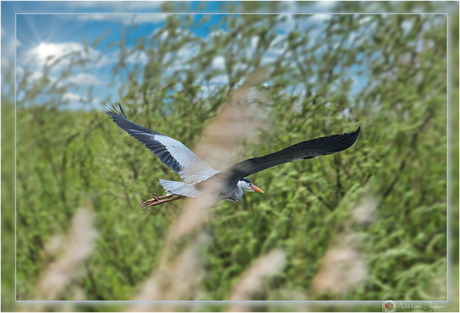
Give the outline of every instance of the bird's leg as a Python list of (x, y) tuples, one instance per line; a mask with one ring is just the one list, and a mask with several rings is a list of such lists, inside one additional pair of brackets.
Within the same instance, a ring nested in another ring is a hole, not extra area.
[(164, 199), (170, 198), (171, 197), (175, 195), (170, 195), (160, 196), (160, 197), (153, 193), (151, 196), (152, 196), (152, 199), (147, 201), (158, 201)]
[(175, 195), (167, 195), (163, 196), (157, 198), (160, 200), (170, 198), (174, 196)]
[[(143, 201), (142, 207), (148, 207), (153, 206), (164, 203), (169, 202), (180, 199), (184, 198), (186, 197), (180, 196), (176, 198), (172, 198), (172, 197), (176, 195), (167, 195), (159, 197), (157, 195), (153, 194), (151, 199), (144, 202)], [(173, 199), (169, 199), (169, 198), (171, 198)]]
[(160, 201), (163, 199), (166, 199), (171, 197), (174, 195), (167, 195), (159, 197), (154, 193), (152, 193), (152, 199), (148, 200), (144, 202), (143, 201), (142, 207), (146, 207), (150, 206), (155, 205)]
[(154, 193), (152, 193), (151, 197), (153, 198), (144, 202), (143, 201), (142, 207), (150, 206), (154, 205), (159, 201), (163, 199), (169, 198), (173, 196), (174, 195), (168, 195), (159, 197)]

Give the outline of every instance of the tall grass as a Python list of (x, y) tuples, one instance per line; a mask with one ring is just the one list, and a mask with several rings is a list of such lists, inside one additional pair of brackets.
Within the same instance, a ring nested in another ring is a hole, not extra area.
[[(290, 300), (344, 299), (349, 300), (442, 300), (446, 298), (446, 230), (446, 24), (442, 16), (333, 16), (324, 32), (312, 47), (306, 44), (312, 32), (292, 30), (276, 44), (284, 52), (268, 66), (261, 66), (258, 56), (273, 43), (277, 35), (270, 26), (282, 22), (277, 16), (228, 16), (228, 32), (206, 43), (186, 36), (159, 36), (189, 27), (187, 18), (171, 16), (163, 30), (126, 53), (145, 52), (149, 59), (146, 66), (127, 67), (121, 62), (114, 69), (114, 78), (122, 80), (129, 73), (118, 98), (132, 121), (183, 142), (216, 169), (221, 170), (237, 161), (274, 152), (297, 142), (321, 136), (352, 131), (361, 125), (362, 131), (356, 144), (350, 149), (335, 155), (290, 163), (250, 176), (251, 180), (265, 191), (264, 195), (247, 194), (238, 203), (186, 200), (142, 210), (139, 205), (153, 192), (161, 193), (159, 178), (174, 180), (179, 179), (144, 147), (114, 125), (100, 110), (72, 111), (59, 107), (62, 91), (49, 91), (54, 99), (45, 105), (36, 105), (36, 91), (50, 86), (49, 80), (23, 81), (18, 86), (25, 96), (18, 104), (17, 233), (17, 299), (71, 299), (83, 296), (88, 300), (199, 300), (245, 299)], [(164, 53), (173, 53), (191, 41), (200, 42), (199, 55), (173, 77), (164, 76)], [(228, 75), (229, 84), (215, 89), (207, 98), (197, 97), (199, 89), (193, 82), (222, 74)], [(353, 69), (357, 64), (365, 64), (367, 85), (356, 95), (352, 95)], [(45, 251), (59, 251), (59, 239), (70, 230), (69, 250), (72, 242), (79, 247), (52, 258)], [(229, 60), (223, 73), (207, 72), (209, 63), (216, 54)], [(82, 213), (76, 209), (88, 204), (95, 210), (77, 231), (72, 221)], [(254, 36), (260, 38), (254, 58), (246, 58), (237, 47), (246, 47)], [(145, 310), (162, 308), (134, 305), (126, 310)], [(286, 91), (298, 84), (306, 93), (298, 94)], [(183, 85), (182, 91), (171, 87), (178, 82)], [(404, 23), (411, 25), (407, 32), (400, 25)], [(91, 224), (97, 232), (97, 238), (92, 235)]]

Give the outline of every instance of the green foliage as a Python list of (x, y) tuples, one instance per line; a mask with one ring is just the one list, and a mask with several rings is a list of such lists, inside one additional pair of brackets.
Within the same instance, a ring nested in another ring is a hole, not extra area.
[[(282, 21), (275, 15), (226, 16), (227, 31), (206, 41), (188, 32), (192, 21), (187, 17), (170, 15), (164, 28), (147, 38), (138, 38), (136, 47), (126, 48), (129, 29), (117, 44), (121, 48), (120, 59), (113, 72), (115, 80), (124, 81), (119, 98), (129, 118), (136, 123), (179, 140), (191, 148), (240, 81), (250, 84), (249, 74), (262, 67), (262, 55), (275, 41), (282, 53), (267, 67), (269, 85), (254, 84), (253, 88), (267, 92), (271, 101), (262, 104), (269, 112), (270, 130), (260, 131), (258, 144), (244, 142), (245, 152), (239, 159), (267, 154), (301, 141), (326, 135), (353, 131), (361, 124), (362, 131), (356, 144), (347, 151), (329, 156), (285, 164), (250, 177), (266, 194), (247, 194), (237, 203), (219, 202), (213, 210), (213, 218), (205, 226), (212, 239), (203, 252), (206, 277), (201, 286), (209, 300), (226, 299), (241, 274), (259, 257), (277, 247), (287, 252), (287, 263), (261, 298), (277, 300), (280, 290), (299, 290), (306, 299), (324, 299), (324, 294), (312, 296), (311, 285), (327, 249), (340, 242), (344, 235), (352, 235), (369, 272), (362, 286), (350, 291), (342, 298), (349, 300), (444, 300), (447, 294), (430, 288), (430, 281), (446, 275), (446, 160), (447, 156), (446, 117), (446, 21), (443, 15), (399, 15), (381, 16), (334, 15), (323, 34), (295, 29), (284, 37), (277, 36), (274, 26)], [(85, 263), (84, 272), (74, 283), (83, 289), (89, 300), (131, 300), (155, 267), (169, 227), (180, 212), (180, 202), (148, 210), (141, 209), (139, 204), (153, 192), (160, 193), (159, 179), (179, 180), (176, 174), (169, 170), (142, 145), (115, 126), (101, 110), (74, 111), (62, 109), (64, 88), (52, 88), (52, 83), (44, 78), (32, 84), (22, 81), (18, 88), (25, 93), (17, 112), (17, 299), (28, 299), (48, 262), (43, 253), (45, 243), (55, 235), (66, 233), (72, 217), (80, 206), (90, 206), (96, 213), (97, 247)], [(376, 202), (374, 216), (369, 223), (352, 222), (352, 214), (361, 199), (370, 193)], [(200, 51), (184, 66), (168, 77), (164, 70), (180, 56), (177, 51), (198, 43)], [(226, 74), (230, 84), (215, 89), (207, 98), (199, 97), (197, 82)], [(149, 58), (146, 65), (127, 66), (126, 57), (142, 52)], [(225, 68), (221, 71), (209, 67), (216, 55), (225, 58)], [(45, 88), (53, 99), (45, 105), (37, 105), (37, 97)], [(366, 86), (355, 95), (353, 83), (359, 75), (367, 80)], [(245, 52), (253, 37), (258, 38), (255, 52), (249, 55)], [(306, 92), (304, 96), (288, 91), (297, 85)], [(84, 60), (76, 60), (70, 66), (84, 66)], [(363, 73), (353, 73), (362, 64)], [(296, 17), (298, 24), (308, 17)]]

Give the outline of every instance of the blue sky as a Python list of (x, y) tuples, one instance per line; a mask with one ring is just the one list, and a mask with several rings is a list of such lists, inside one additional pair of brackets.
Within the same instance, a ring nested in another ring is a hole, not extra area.
[[(71, 76), (66, 80), (77, 85), (81, 88), (71, 88), (65, 97), (76, 107), (81, 89), (87, 86), (97, 86), (95, 93), (96, 99), (101, 100), (109, 96), (116, 102), (118, 85), (107, 87), (108, 83), (113, 75), (111, 69), (118, 59), (118, 46), (113, 47), (105, 51), (105, 47), (112, 42), (116, 42), (120, 40), (124, 28), (128, 28), (130, 24), (134, 22), (135, 28), (131, 30), (126, 42), (126, 48), (132, 48), (137, 42), (131, 39), (150, 36), (165, 25), (166, 14), (96, 14), (46, 14), (42, 15), (18, 14), (16, 19), (17, 43), (16, 51), (17, 55), (17, 70), (19, 79), (26, 69), (32, 72), (32, 79), (39, 79), (44, 63), (49, 63), (47, 58), (53, 54), (56, 58), (70, 52), (83, 51), (84, 47), (82, 43), (85, 37), (88, 44), (92, 43), (95, 39), (107, 34), (96, 47), (89, 47), (88, 56), (95, 61), (90, 71), (73, 71)], [(205, 39), (212, 34), (211, 27), (219, 24), (224, 15), (211, 15), (209, 21), (197, 27), (193, 27), (189, 29), (196, 36)], [(128, 58), (128, 63), (145, 65), (148, 58), (144, 55)], [(50, 71), (50, 78), (57, 79), (58, 73), (65, 68), (65, 62), (54, 71)], [(187, 51), (182, 51), (184, 61), (192, 56), (193, 48)], [(214, 63), (218, 67), (223, 67), (223, 60), (216, 58)], [(204, 15), (193, 15), (195, 22), (199, 21)], [(220, 30), (225, 30), (225, 25), (221, 25)], [(105, 56), (100, 56), (104, 50)], [(175, 66), (180, 67), (181, 63)], [(22, 98), (19, 93), (18, 98)], [(42, 98), (44, 102), (47, 98)]]
[[(81, 50), (84, 36), (89, 44), (109, 30), (110, 32), (96, 47), (92, 48), (89, 54), (96, 59), (107, 44), (120, 39), (122, 32), (122, 26), (128, 26), (134, 15), (128, 12), (158, 12), (162, 3), (153, 1), (145, 2), (31, 2), (2, 2), (2, 63), (5, 65), (14, 60), (15, 49), (17, 49), (17, 60), (16, 69), (19, 75), (26, 69), (33, 72), (32, 79), (38, 79), (42, 68), (48, 55), (52, 54), (59, 56), (67, 52)], [(105, 59), (87, 73), (73, 73), (72, 82), (84, 87), (92, 83), (95, 87), (107, 85), (114, 60)], [(134, 21), (136, 28), (132, 33), (135, 37), (150, 35), (156, 29), (163, 26), (166, 15), (162, 14), (148, 15), (137, 15)], [(95, 88), (97, 98), (102, 99), (109, 95), (116, 97), (116, 85), (111, 88)], [(206, 10), (214, 11), (221, 4), (211, 2), (206, 4)], [(195, 35), (203, 36), (205, 31), (202, 27)], [(190, 8), (198, 7), (200, 3), (190, 3)], [(109, 14), (108, 13), (124, 12), (129, 14), (117, 15)], [(127, 47), (134, 46), (133, 42), (128, 40)], [(10, 86), (3, 86), (2, 91), (4, 93)], [(17, 34), (17, 46), (14, 40), (15, 30)], [(74, 98), (75, 94), (69, 93), (69, 99)], [(116, 53), (116, 47), (107, 52)], [(2, 69), (2, 77), (4, 77), (5, 66)], [(15, 12), (17, 28), (15, 28)], [(49, 75), (53, 79), (53, 72)], [(216, 22), (214, 16), (212, 22)]]
[[(100, 56), (104, 49), (109, 43), (120, 39), (123, 31), (122, 26), (127, 26), (132, 19), (138, 17), (131, 14), (119, 15), (93, 14), (55, 14), (37, 15), (17, 14), (17, 21), (17, 71), (20, 78), (23, 70), (27, 69), (33, 72), (33, 78), (39, 78), (42, 66), (47, 62), (47, 57), (51, 55), (58, 57), (70, 52), (84, 51), (83, 41), (85, 37), (89, 45), (97, 38), (107, 34), (96, 47), (89, 47), (88, 55), (93, 61), (90, 69), (86, 70), (72, 70), (72, 76), (66, 80), (74, 84), (79, 88), (70, 88), (65, 97), (76, 107), (78, 100), (77, 96), (81, 96), (82, 90), (89, 86), (93, 86), (95, 91), (95, 98), (101, 100), (108, 96), (117, 97), (117, 86), (106, 87), (112, 76), (111, 70), (116, 61), (118, 47), (113, 47), (105, 52), (106, 56)], [(148, 16), (142, 15), (134, 33), (136, 37), (148, 36), (158, 28), (163, 26), (165, 15), (152, 15), (153, 22), (143, 22)], [(57, 74), (65, 68), (66, 62), (62, 62), (62, 66), (58, 66), (55, 71), (50, 71), (50, 77), (57, 79)], [(135, 44), (129, 39), (126, 45), (129, 49)]]
[[(123, 29), (135, 24), (135, 28), (130, 30), (130, 36), (126, 43), (126, 48), (132, 48), (136, 43), (133, 38), (149, 37), (157, 30), (164, 26), (168, 14), (156, 13), (145, 13), (141, 14), (105, 12), (109, 8), (104, 4), (100, 7), (92, 7), (92, 11), (102, 13), (82, 13), (89, 11), (88, 7), (80, 6), (76, 4), (68, 5), (68, 9), (72, 9), (72, 13), (65, 14), (59, 13), (51, 14), (43, 13), (50, 4), (45, 2), (41, 7), (39, 3), (10, 3), (11, 7), (3, 6), (2, 12), (12, 10), (36, 13), (17, 13), (16, 18), (16, 26), (17, 44), (16, 48), (17, 60), (16, 67), (18, 82), (25, 71), (31, 72), (30, 80), (38, 80), (42, 75), (44, 65), (52, 62), (49, 57), (54, 56), (53, 60), (71, 52), (84, 51), (83, 39), (90, 45), (96, 38), (109, 34), (94, 47), (89, 46), (86, 55), (94, 62), (89, 70), (73, 70), (71, 76), (65, 79), (65, 83), (72, 83), (75, 87), (69, 88), (64, 98), (70, 102), (70, 107), (78, 108), (80, 103), (87, 98), (84, 90), (92, 85), (94, 98), (92, 102), (95, 107), (102, 104), (103, 99), (110, 98), (110, 101), (116, 103), (119, 99), (118, 91), (119, 84), (108, 86), (113, 75), (111, 70), (118, 59), (118, 47), (113, 47), (108, 50), (104, 50), (109, 43), (119, 41), (122, 35)], [(204, 40), (219, 31), (225, 31), (225, 24), (221, 25), (218, 31), (211, 29), (219, 25), (224, 15), (209, 15), (209, 21), (197, 27), (191, 27), (187, 30)], [(151, 12), (158, 11), (159, 3), (147, 4), (148, 9), (140, 10), (146, 3), (138, 3), (130, 9)], [(288, 16), (287, 23), (280, 23), (277, 32), (281, 35), (286, 34), (292, 26), (292, 16)], [(62, 63), (49, 73), (49, 77), (52, 81), (59, 79), (59, 74), (66, 66), (66, 61)], [(320, 24), (331, 15), (316, 15), (302, 27), (306, 27), (316, 23)], [(148, 57), (141, 55), (128, 58), (128, 63), (145, 65)], [(278, 49), (270, 49), (263, 58), (264, 62), (268, 63), (280, 53)], [(227, 80), (221, 75), (210, 82), (212, 86), (226, 84)], [(216, 57), (213, 62), (213, 67), (223, 70), (224, 64), (223, 58)], [(186, 51), (181, 51), (184, 61), (190, 58), (194, 54), (193, 47)], [(48, 101), (48, 97), (42, 96), (35, 101), (42, 104)], [(209, 3), (209, 11), (215, 10), (219, 3)], [(202, 19), (203, 15), (192, 15), (195, 23)], [(2, 33), (11, 34), (15, 31), (9, 31), (6, 26)], [(207, 96), (208, 90), (204, 89), (200, 96)], [(18, 93), (17, 97), (20, 101), (24, 94)], [(176, 63), (175, 68), (183, 65)], [(102, 51), (105, 55), (101, 56)]]
[[(71, 52), (84, 51), (83, 38), (90, 44), (97, 38), (107, 33), (109, 34), (95, 47), (89, 46), (84, 55), (93, 61), (90, 68), (71, 71), (71, 76), (65, 79), (65, 83), (71, 83), (74, 87), (69, 88), (65, 96), (72, 108), (78, 108), (85, 96), (86, 90), (91, 86), (95, 92), (92, 102), (95, 107), (101, 106), (103, 99), (109, 98), (111, 103), (119, 102), (118, 88), (120, 84), (109, 85), (113, 75), (111, 70), (118, 58), (118, 47), (113, 47), (106, 51), (104, 49), (109, 43), (120, 40), (124, 28), (134, 22), (135, 28), (130, 30), (130, 37), (125, 44), (128, 49), (137, 44), (131, 40), (133, 38), (148, 37), (156, 31), (164, 26), (167, 15), (159, 13), (162, 2), (2, 2), (2, 62), (14, 57), (14, 13), (16, 13), (17, 55), (16, 71), (19, 79), (25, 70), (31, 72), (31, 81), (41, 78), (43, 65), (50, 62), (49, 55), (59, 57)], [(188, 28), (195, 36), (205, 39), (214, 34), (211, 27), (219, 24), (223, 15), (210, 15), (210, 20), (199, 27)], [(327, 14), (316, 14), (299, 25), (305, 29), (310, 26), (314, 26), (318, 37), (327, 20), (333, 15)], [(194, 2), (189, 5), (190, 11), (197, 10), (201, 12), (216, 12), (225, 2)], [(354, 80), (353, 90), (355, 93), (365, 85), (366, 79), (353, 75), (361, 69), (365, 72), (365, 68), (352, 67), (350, 73)], [(324, 2), (311, 5), (311, 12), (330, 12), (334, 6), (334, 2)], [(281, 36), (289, 32), (293, 26), (292, 15), (289, 15), (286, 23), (279, 23), (277, 33)], [(272, 48), (262, 57), (266, 65), (279, 55), (280, 49)], [(131, 67), (136, 64), (145, 65), (147, 58), (144, 54), (131, 57), (127, 60)], [(63, 63), (49, 73), (50, 80), (59, 79), (58, 75), (65, 67), (67, 63)], [(210, 82), (212, 86), (226, 84), (225, 74), (216, 77)], [(184, 62), (194, 54), (194, 47), (180, 52)], [(223, 58), (216, 57), (211, 64), (217, 69), (223, 69)], [(296, 2), (288, 2), (287, 7), (296, 12)], [(195, 20), (201, 19), (202, 15), (193, 15)], [(173, 67), (179, 68), (182, 64), (174, 63)], [(225, 24), (219, 29), (225, 32)], [(208, 94), (204, 89), (201, 97)], [(41, 97), (43, 102), (47, 101), (46, 97)], [(143, 12), (136, 15), (132, 12)], [(119, 12), (125, 12), (125, 14), (115, 14)], [(297, 87), (293, 85), (289, 91)], [(18, 101), (22, 95), (18, 94)], [(104, 56), (100, 55), (104, 51)]]

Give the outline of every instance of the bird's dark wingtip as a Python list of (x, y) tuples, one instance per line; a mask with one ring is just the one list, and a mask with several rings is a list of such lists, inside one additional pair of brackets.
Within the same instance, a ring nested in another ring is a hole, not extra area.
[[(121, 104), (119, 104), (119, 107), (120, 111), (118, 111), (116, 107), (113, 105), (110, 107), (106, 107), (106, 109), (104, 110), (107, 115), (109, 115), (109, 117), (113, 119), (113, 118), (118, 117), (123, 117), (127, 119), (127, 118), (121, 106)], [(121, 110), (121, 114), (120, 112)]]
[(124, 117), (127, 118), (124, 112), (120, 103), (119, 104), (119, 108)]
[(357, 130), (353, 132), (347, 133), (345, 133), (341, 135), (336, 135), (330, 136), (336, 138), (340, 140), (342, 144), (337, 145), (335, 149), (334, 148), (332, 153), (333, 153), (345, 150), (354, 145), (357, 140), (358, 139), (361, 128), (361, 126), (359, 126)]
[(359, 126), (357, 130), (355, 132), (351, 133), (350, 132), (351, 137), (348, 138), (350, 138), (349, 145), (347, 148), (353, 146), (357, 139), (359, 135), (361, 128), (361, 126)]

